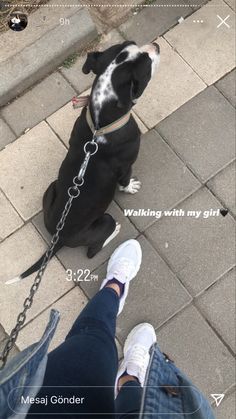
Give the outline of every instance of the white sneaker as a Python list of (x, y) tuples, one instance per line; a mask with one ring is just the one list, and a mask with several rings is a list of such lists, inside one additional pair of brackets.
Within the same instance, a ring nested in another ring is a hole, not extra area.
[(142, 252), (140, 244), (137, 240), (131, 239), (121, 244), (114, 252), (110, 258), (107, 269), (107, 277), (103, 281), (101, 285), (100, 289), (104, 288), (108, 281), (114, 278), (116, 279), (124, 285), (124, 290), (123, 294), (120, 299), (119, 309), (118, 314), (119, 315), (123, 309), (128, 292), (129, 288), (129, 283), (137, 274), (140, 268), (141, 263), (142, 259)]
[(151, 347), (156, 341), (156, 334), (154, 329), (152, 325), (148, 323), (141, 323), (134, 328), (129, 334), (125, 342), (124, 349), (124, 357), (121, 363), (117, 374), (115, 386), (115, 398), (118, 393), (118, 381), (122, 374), (126, 371), (128, 375), (134, 376), (137, 378), (143, 388), (150, 357), (149, 351)]

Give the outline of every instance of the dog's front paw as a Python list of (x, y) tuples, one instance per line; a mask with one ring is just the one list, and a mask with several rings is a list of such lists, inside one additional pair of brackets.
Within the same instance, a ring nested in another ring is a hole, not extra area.
[(140, 190), (141, 186), (141, 182), (138, 180), (134, 178), (131, 178), (128, 186), (124, 187), (120, 185), (119, 188), (119, 190), (124, 192), (127, 193), (134, 194), (138, 192)]

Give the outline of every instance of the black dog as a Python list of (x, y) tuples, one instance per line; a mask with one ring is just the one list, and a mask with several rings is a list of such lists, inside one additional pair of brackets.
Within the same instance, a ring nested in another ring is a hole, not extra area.
[[(63, 246), (73, 247), (82, 246), (88, 246), (87, 256), (91, 258), (119, 233), (120, 227), (106, 211), (114, 197), (117, 185), (126, 193), (137, 193), (142, 183), (131, 178), (131, 168), (138, 155), (140, 142), (140, 131), (133, 117), (131, 115), (128, 122), (122, 127), (109, 134), (97, 136), (98, 150), (89, 163), (80, 196), (74, 200), (63, 229), (60, 233), (60, 238), (54, 250), (53, 255)], [(140, 48), (133, 42), (126, 42), (111, 47), (105, 51), (89, 53), (82, 70), (87, 75), (91, 70), (96, 76), (90, 97), (89, 110), (94, 126), (99, 128), (104, 127), (116, 121), (128, 112), (143, 92), (151, 78), (155, 67), (159, 60), (159, 45), (151, 44)], [(87, 109), (83, 108), (81, 115), (76, 121), (69, 142), (70, 146), (67, 154), (60, 168), (57, 180), (50, 184), (43, 197), (44, 222), (47, 229), (51, 234), (55, 233), (56, 227), (68, 198), (67, 190), (73, 183), (73, 179), (78, 173), (84, 157), (84, 146), (86, 142), (92, 139), (92, 133), (86, 118)], [(38, 270), (44, 256), (14, 281), (19, 280)]]

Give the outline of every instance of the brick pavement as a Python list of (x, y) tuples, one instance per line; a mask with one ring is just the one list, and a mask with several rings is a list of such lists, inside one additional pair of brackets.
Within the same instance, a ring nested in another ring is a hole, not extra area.
[[(71, 323), (78, 313), (97, 290), (104, 276), (108, 258), (118, 244), (131, 237), (138, 238), (143, 250), (143, 263), (137, 278), (131, 285), (128, 303), (118, 322), (117, 333), (119, 349), (129, 330), (138, 322), (149, 321), (155, 326), (161, 348), (167, 352), (209, 398), (211, 393), (226, 393), (226, 397), (216, 412), (218, 419), (232, 419), (234, 415), (234, 366), (235, 344), (234, 321), (235, 259), (233, 234), (236, 214), (234, 190), (235, 185), (234, 112), (235, 101), (234, 88), (235, 64), (233, 50), (234, 34), (233, 1), (214, 0), (195, 11), (195, 7), (204, 2), (189, 2), (189, 8), (174, 9), (170, 12), (146, 9), (103, 38), (99, 48), (105, 47), (126, 37), (140, 42), (157, 40), (161, 47), (161, 65), (134, 111), (143, 134), (139, 158), (134, 167), (134, 173), (142, 182), (142, 189), (136, 196), (130, 196), (117, 193), (109, 211), (122, 225), (120, 235), (92, 260), (87, 260), (84, 249), (62, 249), (50, 263), (37, 297), (17, 342), (18, 348), (22, 349), (32, 342), (32, 326), (34, 330), (33, 340), (37, 340), (42, 334), (50, 309), (54, 306), (61, 311), (62, 317), (52, 348), (63, 340)], [(32, 281), (32, 277), (12, 287), (5, 287), (4, 282), (27, 267), (41, 255), (49, 239), (42, 220), (42, 194), (49, 182), (54, 179), (67, 147), (69, 134), (79, 111), (72, 109), (70, 100), (74, 93), (87, 93), (93, 78), (82, 75), (83, 56), (69, 70), (61, 68), (3, 109), (0, 116), (0, 129), (2, 133), (0, 145), (0, 291), (2, 298), (0, 309), (0, 346), (11, 329)], [(207, 217), (152, 217), (123, 216), (127, 208), (162, 210), (175, 209), (202, 211), (223, 208), (229, 209), (227, 216)], [(65, 269), (88, 269), (99, 278), (97, 282), (83, 282), (76, 289), (71, 282), (66, 281)], [(224, 15), (230, 14), (230, 28), (224, 27), (217, 28), (217, 14)], [(152, 22), (142, 31), (136, 29), (143, 27), (149, 16)], [(179, 15), (185, 16), (184, 23), (176, 25)], [(203, 20), (199, 27), (192, 21)], [(51, 91), (56, 99), (51, 100)]]

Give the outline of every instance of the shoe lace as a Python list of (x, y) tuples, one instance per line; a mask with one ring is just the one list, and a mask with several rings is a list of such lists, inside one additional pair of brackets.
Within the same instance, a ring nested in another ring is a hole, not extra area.
[[(114, 274), (117, 275), (122, 274), (120, 275), (125, 275), (125, 277), (127, 277), (129, 276), (128, 274), (131, 269), (131, 261), (129, 259), (123, 258), (119, 260), (119, 264), (115, 267)], [(128, 278), (124, 278), (126, 279)]]
[(127, 369), (128, 373), (130, 368), (132, 371), (134, 366), (136, 367), (135, 369), (137, 372), (137, 378), (139, 379), (140, 383), (143, 383), (145, 378), (147, 368), (149, 360), (149, 354), (146, 348), (141, 345), (135, 345), (130, 349), (130, 353), (128, 359), (127, 365)]

